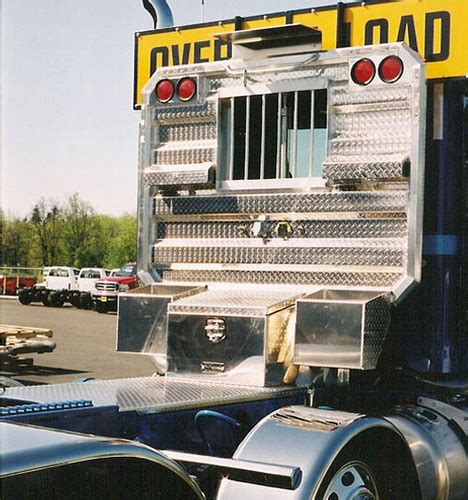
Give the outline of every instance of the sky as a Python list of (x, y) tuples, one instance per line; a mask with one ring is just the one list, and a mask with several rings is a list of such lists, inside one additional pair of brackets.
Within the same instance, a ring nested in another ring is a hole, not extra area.
[[(136, 211), (139, 112), (132, 108), (133, 76), (133, 44), (135, 32), (153, 29), (152, 19), (139, 0), (0, 0), (2, 19), (2, 133), (1, 206), (9, 216), (23, 217), (29, 214), (35, 202), (42, 197), (63, 200), (67, 195), (77, 192), (83, 200), (90, 202), (98, 212), (114, 215)], [(206, 0), (203, 14), (205, 21), (281, 11), (331, 3), (327, 0), (239, 0), (232, 2)], [(177, 26), (201, 21), (201, 0), (168, 0)]]

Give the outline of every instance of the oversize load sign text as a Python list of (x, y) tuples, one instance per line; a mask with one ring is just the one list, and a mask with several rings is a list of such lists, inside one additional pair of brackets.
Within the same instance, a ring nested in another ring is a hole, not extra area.
[[(405, 42), (422, 56), (427, 63), (427, 78), (465, 77), (468, 73), (468, 58), (467, 54), (468, 40), (468, 2), (464, 0), (407, 0), (398, 2), (389, 1), (346, 7), (344, 21), (350, 45), (355, 46), (401, 41)], [(140, 34), (136, 37), (134, 105), (137, 109), (141, 103), (141, 90), (153, 72), (159, 67), (229, 59), (231, 55), (231, 47), (226, 43), (213, 37), (214, 34), (234, 31), (234, 22), (228, 21), (221, 24), (215, 23), (184, 28), (155, 31)], [(336, 26), (337, 12), (335, 6), (326, 9), (293, 11), (292, 22), (316, 28), (322, 32), (322, 44), (324, 49), (336, 49)], [(241, 29), (249, 29), (286, 24), (285, 16), (275, 15), (267, 18), (244, 18)]]

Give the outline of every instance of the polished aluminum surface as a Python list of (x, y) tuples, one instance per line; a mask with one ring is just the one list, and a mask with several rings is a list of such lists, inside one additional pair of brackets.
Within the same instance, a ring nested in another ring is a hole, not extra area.
[(180, 270), (172, 269), (168, 270), (158, 269), (160, 275), (169, 282), (198, 282), (203, 283), (212, 282), (269, 284), (277, 282), (282, 284), (295, 285), (311, 285), (309, 284), (328, 286), (346, 286), (364, 288), (372, 287), (382, 289), (389, 290), (403, 277), (399, 269), (370, 271), (368, 266), (356, 267), (335, 272), (317, 270), (312, 272), (302, 269), (284, 271), (280, 270), (254, 270), (246, 268), (239, 270), (237, 265), (237, 269), (227, 270), (210, 269), (200, 270)]
[(278, 462), (300, 468), (302, 472), (302, 482), (296, 490), (289, 491), (261, 485), (248, 485), (228, 479), (222, 481), (217, 498), (227, 500), (243, 498), (254, 499), (290, 500), (294, 499), (309, 500), (316, 497), (317, 491), (329, 468), (344, 446), (353, 438), (367, 429), (385, 429), (394, 431), (397, 439), (397, 432), (390, 423), (381, 418), (368, 417), (357, 414), (312, 408), (295, 406), (280, 409), (262, 420), (247, 436), (234, 454), (233, 458), (248, 461), (272, 463)]
[(158, 217), (195, 215), (202, 214), (235, 214), (306, 213), (355, 212), (406, 212), (408, 194), (406, 189), (393, 190), (348, 192), (332, 191), (318, 191), (309, 193), (245, 194), (238, 194), (234, 195), (229, 193), (206, 196), (187, 196), (181, 197), (167, 196), (154, 198), (154, 215)]
[(196, 314), (233, 315), (238, 316), (245, 315), (260, 317), (268, 315), (290, 306), (294, 305), (296, 299), (303, 294), (298, 291), (293, 289), (285, 290), (279, 290), (272, 287), (264, 287), (251, 290), (243, 290), (240, 292), (236, 290), (220, 288), (213, 288), (203, 293), (180, 299), (172, 303), (168, 309), (170, 313), (189, 313)]
[[(177, 302), (169, 309), (168, 344), (168, 372), (174, 374), (201, 380), (217, 379), (221, 383), (260, 386), (280, 386), (292, 359), (292, 348), (294, 324), (294, 309), (291, 304), (291, 299), (278, 304), (271, 301), (269, 305), (263, 296), (247, 308), (249, 296), (232, 294), (221, 296), (219, 301), (209, 299), (205, 302), (199, 302), (203, 297), (202, 293), (198, 299), (185, 299), (188, 304), (179, 306)], [(222, 337), (214, 342), (209, 324), (215, 320), (222, 323)], [(215, 295), (220, 292), (214, 291)]]
[(396, 267), (404, 265), (404, 252), (402, 248), (389, 248), (374, 246), (351, 247), (346, 245), (340, 248), (332, 247), (325, 245), (321, 247), (317, 246), (309, 246), (307, 241), (303, 246), (286, 245), (281, 247), (267, 244), (248, 245), (252, 240), (244, 240), (237, 246), (227, 245), (225, 241), (206, 242), (203, 246), (199, 244), (188, 247), (183, 244), (187, 241), (183, 240), (174, 245), (155, 244), (153, 254), (153, 261), (161, 267), (166, 266), (170, 267), (173, 262), (184, 263), (220, 263), (231, 264), (235, 263), (302, 264), (306, 261), (310, 264), (334, 266), (339, 265), (383, 265)]
[(164, 372), (167, 367), (167, 306), (173, 301), (186, 296), (204, 291), (204, 287), (156, 284), (135, 289), (127, 293), (120, 293), (118, 299), (117, 351), (124, 352), (132, 352), (152, 355), (158, 372)]
[(302, 299), (298, 299), (296, 330), (294, 353), (294, 363), (302, 365), (354, 369), (374, 369), (378, 361), (387, 333), (390, 320), (390, 305), (379, 292), (361, 292), (346, 290), (323, 290)]
[(195, 187), (214, 187), (214, 172), (213, 164), (209, 162), (201, 165), (194, 169), (191, 164), (178, 165), (176, 170), (172, 170), (167, 167), (161, 168), (158, 164), (146, 169), (143, 174), (145, 184), (152, 186)]
[[(147, 167), (165, 169), (192, 164), (192, 176), (212, 152), (218, 179), (216, 189), (208, 194), (194, 193), (198, 181), (177, 196), (158, 195), (154, 200), (155, 224), (148, 223), (146, 246), (152, 246), (152, 262), (145, 261), (153, 273), (169, 281), (323, 285), (392, 290), (397, 299), (418, 275), (420, 244), (420, 201), (414, 195), (421, 191), (424, 78), (418, 58), (401, 43), (384, 46), (346, 49), (310, 54), (283, 55), (273, 60), (231, 59), (228, 68), (224, 62), (185, 66), (186, 74), (195, 76), (201, 87), (197, 103), (163, 105), (155, 101), (152, 91), (159, 78), (180, 76), (180, 68), (161, 68), (149, 81), (143, 92), (145, 99), (145, 128), (153, 129), (154, 135), (146, 144), (143, 162)], [(394, 53), (404, 61), (405, 74), (398, 83), (390, 85), (374, 82), (366, 89), (359, 88), (349, 81), (349, 64), (363, 56), (380, 59)], [(299, 132), (309, 131), (310, 155), (307, 169), (310, 176), (315, 172), (313, 142), (316, 128), (327, 130), (327, 155), (323, 163), (323, 176), (329, 185), (310, 192), (299, 192), (303, 185), (299, 177)], [(330, 238), (335, 244), (321, 248), (305, 244), (303, 249), (271, 248), (270, 241), (283, 236), (274, 233), (279, 224), (288, 223), (292, 229), (283, 240)], [(277, 103), (277, 138), (276, 167), (271, 169), (266, 158), (266, 106), (274, 115), (275, 95)], [(328, 93), (326, 125), (318, 125), (314, 109), (318, 104), (317, 92)], [(381, 247), (349, 248), (344, 239), (368, 238), (381, 241)], [(304, 267), (300, 277), (287, 270), (273, 267), (295, 263)], [(258, 237), (266, 246), (244, 247), (237, 240)], [(200, 240), (213, 237), (228, 239), (218, 248), (213, 244), (200, 245)], [(396, 249), (385, 247), (385, 238), (400, 238), (403, 244)], [(299, 116), (301, 99), (308, 101), (310, 118)], [(214, 263), (239, 266), (236, 270), (211, 268)], [(168, 238), (183, 238), (183, 246), (167, 245)], [(251, 158), (257, 158), (259, 173), (252, 176)], [(236, 154), (227, 137), (244, 145)], [(276, 170), (276, 179), (263, 178), (267, 169)], [(255, 231), (258, 217), (264, 217), (262, 232)], [(254, 124), (258, 122), (258, 139), (251, 139)], [(244, 264), (262, 264), (255, 273)], [(351, 182), (352, 186), (341, 187), (340, 181)], [(309, 265), (316, 265), (321, 268), (312, 273)], [(265, 192), (266, 185), (277, 193)], [(250, 150), (259, 142), (259, 151)], [(340, 212), (346, 217), (336, 220)]]
[(237, 481), (273, 486), (279, 488), (293, 490), (299, 486), (302, 475), (300, 468), (292, 467), (275, 464), (269, 464), (209, 456), (205, 455), (199, 455), (177, 451), (169, 450), (163, 450), (165, 456), (176, 462), (184, 464), (188, 463), (193, 464), (204, 465), (215, 468)]
[(216, 405), (261, 400), (300, 394), (305, 394), (306, 390), (293, 387), (284, 387), (268, 388), (221, 384), (219, 380), (192, 381), (176, 377), (164, 377), (157, 376), (97, 381), (78, 384), (74, 383), (38, 386), (7, 388), (3, 397), (26, 399), (30, 401), (49, 402), (82, 399), (91, 400), (95, 406), (117, 405), (120, 411), (138, 411), (144, 413), (158, 413), (191, 408), (202, 408)]
[(388, 158), (385, 160), (380, 160), (369, 161), (368, 156), (360, 157), (355, 157), (351, 160), (345, 156), (329, 156), (323, 164), (324, 175), (329, 179), (339, 180), (344, 179), (388, 179), (393, 178), (400, 179), (407, 175), (405, 170), (409, 165), (406, 157)]
[(143, 444), (120, 439), (92, 436), (30, 426), (24, 424), (20, 425), (8, 422), (0, 422), (1, 448), (1, 469), (0, 474), (2, 478), (49, 468), (102, 459), (123, 458), (133, 458), (152, 462), (166, 469), (167, 473), (175, 474), (183, 481), (189, 485), (194, 495), (201, 499), (205, 498), (199, 487), (196, 483), (182, 467), (159, 452)]
[[(139, 206), (139, 267), (158, 281), (179, 285), (202, 284), (209, 288), (200, 305), (181, 300), (172, 301), (170, 307), (178, 344), (171, 355), (170, 370), (189, 372), (187, 368), (221, 378), (249, 359), (261, 359), (261, 344), (234, 355), (231, 348), (223, 355), (212, 356), (214, 347), (229, 346), (231, 331), (251, 330), (255, 339), (269, 329), (268, 323), (254, 326), (264, 313), (253, 313), (255, 299), (243, 290), (247, 286), (343, 288), (384, 293), (390, 302), (399, 300), (420, 277), (425, 81), (421, 60), (402, 43), (373, 47), (349, 48), (305, 54), (283, 54), (273, 59), (250, 58), (158, 69), (143, 90), (140, 161), (140, 180), (147, 176), (151, 186), (142, 185)], [(324, 366), (367, 368), (375, 366), (386, 334), (389, 307), (370, 302), (353, 320), (364, 324), (351, 342), (347, 330), (338, 328), (325, 357), (336, 357), (337, 347), (348, 344), (353, 352)], [(367, 57), (380, 61), (389, 55), (399, 55), (406, 71), (400, 80), (391, 86), (377, 79), (363, 89), (350, 81), (350, 69), (356, 60)], [(197, 97), (191, 102), (162, 104), (155, 99), (154, 88), (160, 78), (178, 78), (182, 75), (197, 79)], [(242, 303), (220, 305), (219, 285), (236, 290)], [(208, 163), (216, 172), (216, 183), (210, 186), (204, 173)], [(186, 341), (194, 335), (195, 353), (188, 352)], [(205, 340), (210, 357), (201, 357)], [(181, 324), (189, 331), (198, 330), (184, 337)], [(314, 314), (315, 327), (324, 327)], [(179, 355), (187, 361), (181, 364), (175, 361)]]
[(413, 408), (403, 409), (386, 418), (390, 422), (396, 427), (406, 440), (410, 449), (416, 468), (423, 498), (429, 500), (445, 499), (450, 500), (465, 500), (468, 496), (468, 461), (465, 444), (468, 437), (468, 412), (459, 409), (442, 402), (424, 398), (418, 398), (418, 405)]

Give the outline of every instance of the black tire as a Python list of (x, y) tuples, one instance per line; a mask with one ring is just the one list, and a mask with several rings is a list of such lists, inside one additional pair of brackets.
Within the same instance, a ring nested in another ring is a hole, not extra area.
[(23, 305), (30, 305), (32, 301), (32, 295), (29, 289), (22, 289), (18, 292), (18, 296), (19, 302)]
[(93, 307), (93, 301), (91, 295), (88, 293), (84, 292), (80, 294), (78, 301), (78, 308), (86, 310), (91, 310)]
[(64, 301), (61, 292), (57, 291), (52, 291), (54, 292), (50, 292), (49, 297), (50, 305), (53, 307), (61, 307), (64, 305)]
[[(421, 498), (413, 463), (404, 445), (393, 432), (373, 429), (357, 437), (343, 450), (329, 469), (318, 491), (317, 498), (325, 500), (335, 500), (347, 497), (345, 491), (347, 487), (351, 489), (362, 485), (362, 489), (366, 490), (367, 498), (382, 500), (408, 499), (417, 500)], [(341, 494), (337, 494), (336, 490), (341, 490)]]
[(107, 304), (99, 302), (96, 302), (95, 307), (96, 311), (101, 314), (105, 314), (108, 312), (108, 308)]
[(69, 298), (69, 301), (71, 305), (75, 307), (80, 308), (80, 294), (78, 293), (72, 293)]
[(45, 292), (42, 298), (42, 302), (45, 307), (52, 307), (51, 296), (50, 298), (51, 292)]

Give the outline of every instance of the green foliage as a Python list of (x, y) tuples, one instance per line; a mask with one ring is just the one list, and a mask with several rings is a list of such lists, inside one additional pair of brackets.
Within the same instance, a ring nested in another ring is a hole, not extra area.
[(2, 222), (2, 239), (1, 243), (2, 247), (2, 265), (9, 265), (16, 266), (29, 261), (29, 257), (31, 252), (32, 242), (30, 236), (30, 229), (27, 222), (24, 220), (16, 219), (10, 220), (4, 219)]
[(119, 267), (123, 263), (137, 260), (136, 259), (137, 223), (135, 217), (129, 214), (125, 214), (115, 220), (115, 224), (116, 232), (110, 241), (107, 250), (104, 260), (105, 267), (112, 268)]
[(62, 203), (42, 198), (35, 204), (29, 216), (24, 219), (8, 217), (1, 211), (0, 216), (1, 253), (3, 266), (24, 266), (67, 265), (75, 267), (85, 267), (90, 266), (114, 268), (136, 259), (137, 222), (135, 215), (127, 214), (117, 217), (97, 214), (91, 204), (80, 199), (78, 194), (74, 193), (66, 198)]

